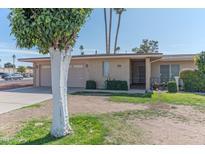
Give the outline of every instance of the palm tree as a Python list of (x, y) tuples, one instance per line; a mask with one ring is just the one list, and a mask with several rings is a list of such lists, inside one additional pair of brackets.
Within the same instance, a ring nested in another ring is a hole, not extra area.
[(111, 42), (111, 36), (112, 22), (112, 8), (110, 8), (110, 15), (109, 28), (109, 34), (108, 47), (109, 54), (110, 54)]
[(84, 55), (84, 51), (82, 50), (84, 50), (84, 46), (82, 45), (81, 44), (79, 48), (81, 51), (81, 55)]
[(104, 8), (104, 17), (105, 27), (105, 31), (106, 45), (106, 54), (108, 54), (109, 53), (108, 48), (108, 42), (107, 29), (107, 17), (106, 8)]
[(116, 34), (115, 38), (114, 51), (114, 55), (116, 53), (117, 49), (117, 44), (119, 31), (121, 19), (121, 16), (124, 11), (126, 11), (126, 9), (122, 8), (116, 8), (114, 9), (118, 15), (118, 22)]
[(14, 55), (16, 54), (12, 55), (13, 61), (13, 74), (15, 71), (15, 63), (16, 55)]
[(108, 27), (107, 20), (107, 12), (105, 7), (104, 9), (104, 15), (105, 27), (105, 31), (106, 45), (106, 54), (110, 54), (110, 48), (111, 40), (111, 36), (112, 22), (112, 8), (110, 8), (109, 14), (110, 12), (109, 23), (109, 32), (108, 34), (108, 29), (107, 25)]

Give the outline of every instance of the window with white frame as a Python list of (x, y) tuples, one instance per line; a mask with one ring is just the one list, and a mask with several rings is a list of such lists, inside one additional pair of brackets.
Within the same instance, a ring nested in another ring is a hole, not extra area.
[(109, 62), (108, 61), (104, 61), (103, 64), (102, 68), (103, 66), (103, 76), (105, 77), (109, 77)]

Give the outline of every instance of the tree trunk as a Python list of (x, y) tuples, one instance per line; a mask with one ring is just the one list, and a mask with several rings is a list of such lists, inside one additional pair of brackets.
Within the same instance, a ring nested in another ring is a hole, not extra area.
[(110, 50), (111, 46), (110, 48), (111, 44), (111, 36), (112, 22), (112, 8), (110, 8), (110, 15), (109, 28), (109, 34), (108, 47), (109, 54), (110, 54)]
[(120, 13), (118, 18), (118, 22), (116, 35), (115, 40), (114, 50), (114, 54), (116, 54), (117, 43), (118, 39), (119, 30), (121, 19), (121, 13)]
[(69, 66), (71, 55), (67, 55), (67, 52), (58, 50), (59, 49), (50, 48), (49, 53), (50, 51), (51, 67), (52, 89), (53, 99), (53, 111), (52, 122), (51, 135), (55, 137), (61, 137), (71, 133), (71, 128), (69, 124), (69, 120), (67, 104), (67, 83)]
[(106, 54), (108, 54), (108, 38), (107, 31), (108, 33), (107, 28), (107, 17), (106, 8), (104, 8), (104, 17), (105, 27), (105, 31), (106, 45)]

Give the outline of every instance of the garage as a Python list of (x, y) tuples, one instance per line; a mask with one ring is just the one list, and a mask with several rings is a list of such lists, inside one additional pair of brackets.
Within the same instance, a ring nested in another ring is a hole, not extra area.
[(68, 79), (68, 86), (71, 87), (85, 87), (85, 77), (86, 75), (85, 76), (85, 72), (86, 74), (85, 69), (83, 64), (73, 64), (75, 65), (70, 65)]
[(40, 77), (39, 76), (40, 79), (40, 86), (49, 87), (51, 86), (51, 70), (50, 65), (41, 65), (40, 68), (40, 75), (39, 73)]
[[(68, 82), (68, 87), (85, 87), (86, 77), (86, 73), (85, 69), (84, 64), (71, 64), (69, 69)], [(42, 65), (41, 64), (40, 71), (40, 86), (49, 87), (51, 86), (51, 69), (50, 65), (44, 65), (46, 64)]]

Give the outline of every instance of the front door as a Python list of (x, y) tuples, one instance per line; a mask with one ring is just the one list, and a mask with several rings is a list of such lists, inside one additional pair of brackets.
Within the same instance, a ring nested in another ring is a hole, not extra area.
[(145, 62), (143, 61), (133, 61), (132, 64), (132, 88), (144, 89), (145, 85)]

